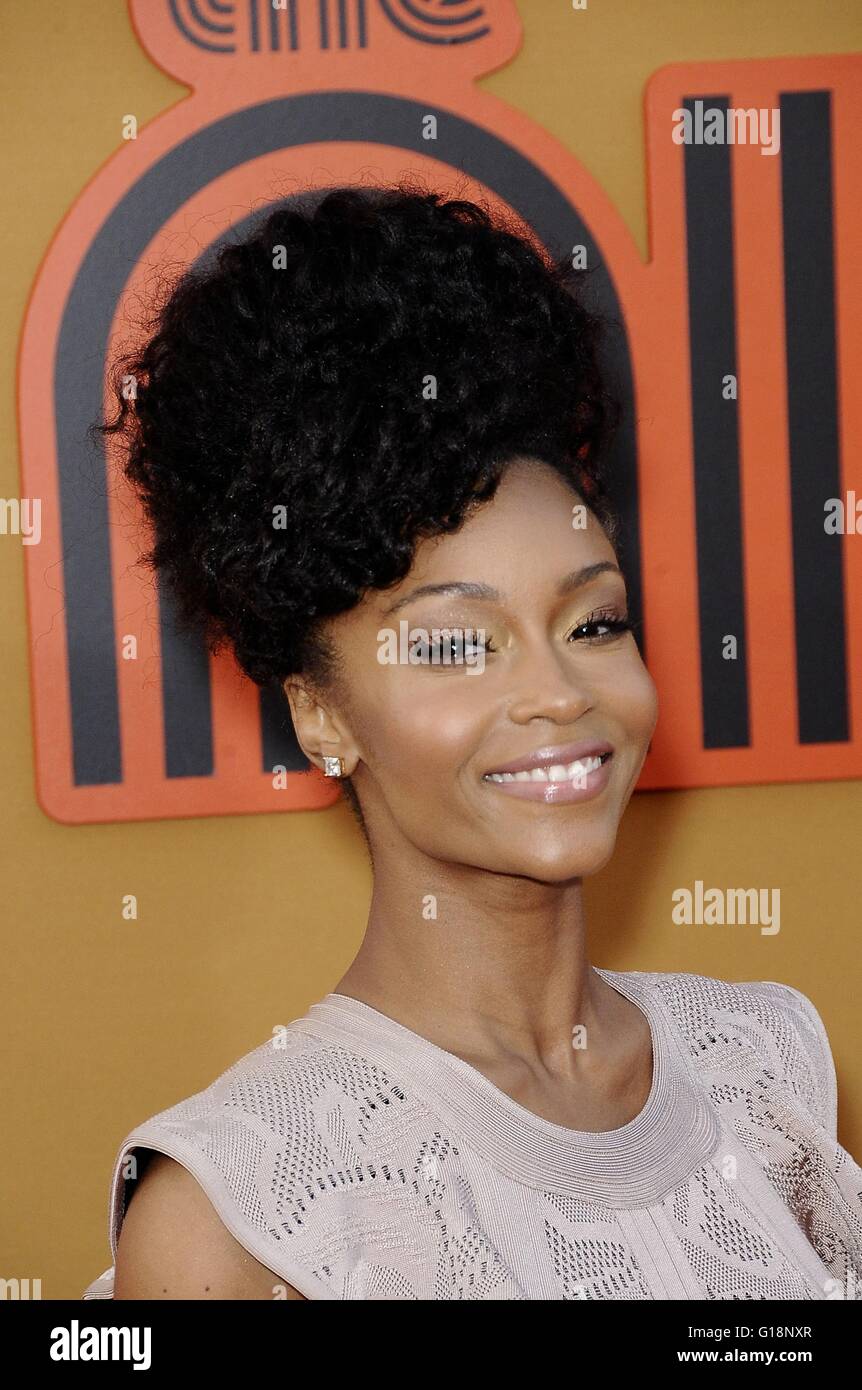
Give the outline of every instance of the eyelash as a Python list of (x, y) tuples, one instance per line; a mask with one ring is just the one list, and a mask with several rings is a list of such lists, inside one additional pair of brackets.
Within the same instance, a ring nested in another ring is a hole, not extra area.
[[(571, 640), (572, 634), (585, 628), (600, 626), (606, 627), (609, 631), (599, 636), (579, 639), (591, 645), (605, 643), (627, 631), (634, 631), (635, 625), (627, 615), (620, 617), (618, 610), (613, 607), (595, 611), (573, 629), (567, 640)], [(498, 651), (490, 638), (484, 646), (485, 655)], [(450, 630), (455, 634), (463, 631), (463, 629), (454, 628)]]
[(621, 618), (617, 609), (611, 608), (596, 611), (574, 629), (573, 633), (590, 626), (605, 626), (610, 630), (602, 636), (589, 639), (582, 639), (591, 643), (596, 642), (604, 642), (627, 631), (634, 631), (634, 624), (625, 613)]

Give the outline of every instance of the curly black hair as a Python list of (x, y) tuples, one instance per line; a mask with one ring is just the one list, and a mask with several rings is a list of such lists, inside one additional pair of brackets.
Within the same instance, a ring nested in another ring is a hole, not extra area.
[(118, 415), (95, 428), (125, 445), (122, 469), (143, 503), (154, 543), (141, 562), (164, 573), (183, 621), (205, 632), (211, 652), (229, 643), (242, 670), (258, 685), (281, 684), (294, 673), (326, 685), (336, 657), (320, 631), (321, 620), (353, 608), (368, 589), (385, 589), (406, 577), (419, 539), (455, 531), (473, 507), (493, 497), (507, 464), (522, 454), (542, 459), (562, 473), (616, 541), (618, 522), (603, 481), (602, 457), (620, 408), (607, 391), (597, 356), (603, 319), (588, 310), (579, 291), (586, 273), (550, 256), (527, 226), (486, 206), (402, 182), (389, 187), (339, 187), (278, 205), (246, 240), (224, 245), (208, 266), (197, 265), (174, 284), (148, 321), (144, 344), (118, 357), (109, 375)]

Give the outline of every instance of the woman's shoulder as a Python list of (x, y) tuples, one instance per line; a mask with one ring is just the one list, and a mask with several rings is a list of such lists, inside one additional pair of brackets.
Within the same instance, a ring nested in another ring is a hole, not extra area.
[[(273, 1031), (273, 1036), (232, 1062), (201, 1089), (187, 1095), (145, 1118), (124, 1136), (116, 1157), (115, 1168), (122, 1167), (124, 1178), (133, 1180), (137, 1176), (135, 1163), (124, 1161), (138, 1148), (152, 1148), (159, 1153), (177, 1149), (172, 1156), (186, 1159), (197, 1154), (212, 1153), (219, 1136), (227, 1143), (233, 1131), (257, 1120), (265, 1120), (277, 1113), (283, 1123), (294, 1117), (306, 1120), (312, 1093), (303, 1080), (326, 1046), (322, 1040), (296, 1030), (295, 1023)], [(150, 1143), (157, 1137), (164, 1141), (163, 1146)]]
[[(254, 1258), (309, 1298), (336, 1298), (324, 1268), (317, 1268), (317, 1253), (323, 1242), (325, 1219), (334, 1206), (317, 1200), (317, 1171), (330, 1126), (348, 1101), (351, 1070), (356, 1077), (356, 1061), (347, 1049), (334, 1047), (303, 1028), (305, 1018), (274, 1030), (273, 1036), (232, 1063), (205, 1087), (151, 1115), (125, 1135), (114, 1158), (109, 1197), (109, 1243), (115, 1261), (126, 1213), (154, 1154), (172, 1159), (196, 1180), (226, 1230)], [(112, 1297), (112, 1270), (108, 1270), (85, 1291), (88, 1298)]]
[(669, 1006), (680, 1012), (726, 1012), (775, 1014), (780, 1018), (815, 1023), (817, 1032), (823, 1025), (812, 999), (795, 986), (771, 980), (749, 980), (735, 981), (692, 972), (627, 972), (648, 982), (658, 990)]
[(692, 1058), (700, 1067), (729, 1077), (740, 1072), (751, 1076), (753, 1067), (789, 1088), (814, 1119), (834, 1136), (837, 1128), (837, 1081), (833, 1056), (824, 1022), (813, 1000), (798, 987), (772, 980), (732, 981), (692, 972), (636, 972), (648, 985), (688, 1045)]

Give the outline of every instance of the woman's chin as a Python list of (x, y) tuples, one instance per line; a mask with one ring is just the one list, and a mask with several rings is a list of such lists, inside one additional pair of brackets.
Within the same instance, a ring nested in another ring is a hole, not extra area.
[(576, 879), (589, 877), (600, 872), (610, 860), (614, 851), (616, 836), (611, 838), (600, 837), (593, 843), (551, 847), (547, 846), (536, 847), (535, 852), (530, 854), (528, 846), (519, 846), (520, 851), (516, 856), (509, 853), (510, 863), (503, 871), (549, 883), (564, 883)]

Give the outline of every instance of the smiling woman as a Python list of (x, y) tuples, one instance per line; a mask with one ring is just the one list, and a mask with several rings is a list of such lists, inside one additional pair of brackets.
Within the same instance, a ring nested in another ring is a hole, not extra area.
[[(475, 204), (407, 187), (336, 190), (271, 214), (256, 234), (174, 288), (141, 352), (117, 364), (119, 416), (105, 428), (127, 442), (126, 470), (154, 528), (150, 563), (165, 574), (185, 617), (231, 648), (250, 679), (284, 686), (299, 742), (312, 764), (341, 779), (368, 844), (374, 883), (364, 942), (333, 990), (205, 1088), (138, 1125), (120, 1144), (111, 1187), (111, 1266), (85, 1298), (515, 1299), (822, 1299), (846, 1296), (862, 1282), (862, 1172), (837, 1141), (835, 1072), (824, 1026), (811, 1000), (788, 985), (601, 968), (588, 959), (582, 880), (607, 865), (658, 719), (656, 690), (636, 644), (602, 466), (615, 413), (599, 371), (600, 322), (584, 307), (582, 274), (550, 259), (527, 230)], [(129, 371), (139, 385), (131, 401), (118, 384)]]

